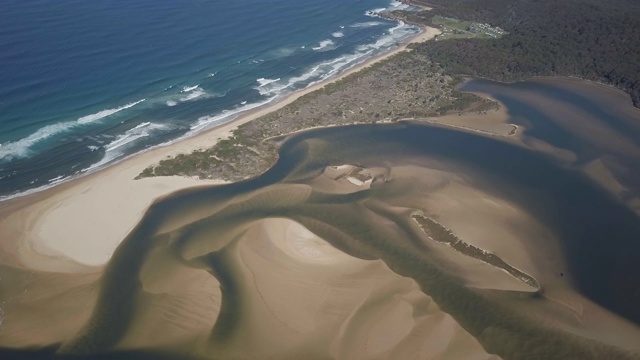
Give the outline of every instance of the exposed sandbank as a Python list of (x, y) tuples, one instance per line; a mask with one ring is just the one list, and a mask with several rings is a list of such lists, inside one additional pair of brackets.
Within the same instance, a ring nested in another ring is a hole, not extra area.
[(106, 263), (119, 243), (138, 221), (148, 206), (158, 198), (188, 187), (223, 183), (218, 180), (201, 180), (177, 177), (158, 177), (132, 180), (146, 168), (164, 159), (175, 155), (213, 146), (216, 142), (229, 136), (237, 126), (284, 107), (301, 97), (384, 59), (406, 50), (408, 44), (428, 40), (440, 33), (438, 29), (426, 27), (418, 34), (391, 51), (371, 59), (348, 70), (339, 76), (291, 94), (277, 103), (269, 104), (242, 115), (232, 121), (171, 145), (156, 148), (131, 157), (97, 172), (40, 192), (0, 203), (0, 244), (5, 250), (18, 256), (17, 262), (34, 269), (64, 271), (71, 271), (79, 268), (78, 264), (98, 267)]
[[(250, 224), (235, 233), (226, 258), (232, 265), (229, 272), (243, 301), (237, 304), (243, 315), (235, 324), (239, 329), (232, 338), (216, 344), (215, 350), (225, 355), (254, 357), (277, 356), (290, 350), (292, 342), (301, 353), (326, 355), (336, 358), (408, 358), (416, 353), (428, 358), (489, 357), (473, 338), (424, 294), (413, 280), (400, 277), (379, 260), (361, 260), (340, 251), (292, 220), (266, 219)], [(48, 192), (0, 205), (9, 217), (0, 222), (0, 235), (8, 234), (1, 245), (18, 256), (18, 261), (29, 268), (70, 272), (108, 261), (113, 250), (137, 222), (150, 203), (174, 190), (216, 182), (182, 178), (153, 178), (136, 181), (131, 180), (145, 167), (170, 155), (211, 145), (242, 123), (286, 105), (278, 102), (192, 139), (134, 157), (103, 171), (63, 185)], [(605, 341), (634, 344), (638, 331), (574, 292), (567, 279), (558, 275), (565, 267), (553, 233), (524, 209), (509, 201), (474, 187), (475, 174), (453, 168), (450, 172), (431, 169), (428, 163), (419, 163), (424, 166), (390, 167), (373, 171), (411, 191), (389, 207), (399, 213), (411, 207), (429, 211), (466, 241), (496, 253), (514, 265), (541, 278), (547, 288), (546, 299), (561, 305), (561, 311), (549, 305), (550, 312), (543, 311), (548, 302), (538, 300), (526, 313), (554, 327), (602, 340), (601, 328), (625, 330), (623, 335)], [(144, 293), (140, 298), (141, 310), (119, 346), (126, 349), (152, 348), (182, 342), (200, 344), (206, 353), (210, 353), (208, 333), (220, 311), (220, 284), (204, 270), (171, 271), (162, 260), (144, 267), (139, 277)], [(459, 276), (467, 286), (484, 289), (522, 290), (519, 285), (493, 268), (475, 264), (435, 245), (426, 245), (451, 266), (443, 268)], [(370, 189), (350, 179), (351, 167), (341, 167), (303, 185), (282, 185), (300, 188), (300, 194), (268, 194), (260, 201), (281, 201), (286, 196), (309, 196), (312, 186), (338, 195)], [(48, 342), (69, 336), (71, 330), (86, 317), (86, 310), (64, 332), (56, 333), (54, 327), (42, 330), (45, 335), (30, 341), (28, 328), (15, 330), (9, 343)], [(201, 242), (181, 253), (189, 261), (212, 251), (208, 229), (201, 229)], [(82, 298), (90, 307), (94, 285), (88, 276)], [(385, 218), (372, 212), (370, 216), (384, 225)], [(37, 319), (28, 317), (24, 311), (27, 325), (37, 324)], [(303, 95), (304, 91), (285, 100), (290, 102)], [(550, 315), (563, 315), (560, 322)], [(66, 305), (59, 298), (56, 306)], [(51, 313), (39, 313), (43, 319)]]
[(312, 357), (319, 356), (337, 359), (427, 358), (431, 359), (466, 358), (488, 359), (497, 357), (487, 354), (477, 341), (422, 292), (415, 281), (395, 274), (380, 260), (361, 260), (345, 254), (294, 221), (278, 218), (263, 220), (255, 224), (239, 242), (234, 258), (237, 263), (238, 293), (242, 294), (243, 318), (231, 339), (216, 345), (216, 351), (229, 357), (244, 356), (259, 358), (286, 356), (293, 349)]

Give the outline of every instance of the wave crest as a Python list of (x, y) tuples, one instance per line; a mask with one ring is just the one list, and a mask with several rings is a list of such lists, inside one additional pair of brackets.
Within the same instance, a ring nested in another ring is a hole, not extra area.
[(126, 149), (132, 146), (137, 140), (150, 136), (155, 131), (167, 130), (168, 126), (166, 125), (149, 122), (144, 122), (127, 131), (123, 134), (117, 136), (114, 140), (103, 147), (105, 150), (105, 154), (101, 160), (82, 171), (84, 172), (93, 170), (121, 157), (121, 156), (125, 154)]
[(383, 23), (381, 22), (375, 21), (371, 21), (369, 22), (363, 22), (350, 25), (351, 28), (368, 28), (383, 25)]
[(333, 41), (329, 39), (324, 39), (326, 40), (322, 40), (317, 47), (312, 47), (313, 50), (320, 51), (325, 50), (330, 50), (334, 43)]
[(31, 148), (38, 143), (42, 141), (67, 132), (79, 126), (91, 124), (122, 111), (133, 107), (145, 101), (145, 98), (116, 108), (106, 109), (93, 114), (87, 115), (79, 118), (75, 121), (70, 121), (44, 126), (25, 138), (12, 142), (5, 143), (0, 145), (0, 160), (10, 161), (16, 158), (21, 158), (28, 157), (31, 152)]

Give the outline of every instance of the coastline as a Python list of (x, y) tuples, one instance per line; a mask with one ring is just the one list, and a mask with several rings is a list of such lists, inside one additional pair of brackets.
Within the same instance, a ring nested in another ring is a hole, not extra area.
[[(640, 272), (633, 255), (640, 253), (640, 193), (636, 184), (640, 184), (640, 125), (637, 110), (617, 92), (592, 81), (540, 76), (514, 84), (458, 75), (433, 59), (429, 48), (436, 44), (438, 30), (405, 20), (412, 28), (376, 54), (358, 58), (333, 76), (296, 91), (290, 90), (225, 116), (207, 117), (192, 132), (72, 176), (0, 200), (0, 313), (0, 357), (139, 356), (280, 358), (300, 356), (343, 359), (404, 358), (595, 358), (640, 359), (640, 311), (632, 304), (640, 302), (640, 281), (627, 275)], [(399, 0), (409, 4), (424, 0)]]
[(408, 44), (426, 41), (435, 37), (440, 32), (437, 28), (420, 27), (420, 31), (389, 52), (370, 58), (335, 77), (290, 94), (277, 102), (256, 108), (226, 123), (204, 131), (191, 137), (137, 154), (100, 170), (38, 192), (10, 199), (0, 202), (0, 246), (11, 258), (3, 260), (10, 265), (19, 267), (26, 266), (37, 270), (68, 272), (105, 265), (115, 249), (152, 203), (176, 191), (192, 187), (223, 184), (222, 180), (204, 180), (182, 177), (157, 177), (134, 180), (145, 168), (169, 157), (213, 146), (219, 141), (228, 137), (238, 126), (280, 109), (301, 97), (399, 53), (408, 50)]

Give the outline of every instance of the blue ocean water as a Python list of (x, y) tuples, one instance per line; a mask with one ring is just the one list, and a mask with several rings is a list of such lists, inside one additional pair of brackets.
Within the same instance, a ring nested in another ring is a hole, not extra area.
[(110, 164), (131, 154), (193, 134), (232, 119), (242, 112), (279, 99), (291, 92), (335, 75), (389, 49), (418, 31), (416, 27), (383, 19), (375, 15), (384, 9), (401, 8), (405, 5), (387, 0), (238, 0), (232, 1), (210, 0), (105, 0), (97, 1), (75, 0), (3, 0), (0, 6), (0, 155), (0, 197), (6, 198), (42, 189)]

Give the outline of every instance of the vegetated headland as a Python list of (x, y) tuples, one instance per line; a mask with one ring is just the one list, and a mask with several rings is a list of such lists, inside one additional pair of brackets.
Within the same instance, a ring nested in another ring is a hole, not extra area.
[(412, 51), (403, 52), (377, 63), (300, 98), (279, 110), (239, 126), (230, 136), (210, 148), (178, 155), (147, 168), (138, 178), (175, 175), (234, 181), (257, 176), (272, 166), (277, 158), (277, 144), (267, 139), (314, 127), (396, 121), (403, 118), (416, 118), (466, 112), (483, 112), (496, 109), (498, 104), (471, 94), (457, 92), (456, 87), (464, 76), (484, 77), (501, 81), (514, 81), (539, 76), (574, 76), (615, 86), (629, 93), (635, 106), (640, 106), (640, 5), (628, 0), (604, 3), (592, 0), (545, 1), (475, 0), (404, 0), (409, 4), (422, 7), (421, 11), (395, 11), (384, 15), (414, 24), (439, 28), (442, 32), (435, 40), (408, 45)]
[(161, 161), (158, 165), (147, 168), (140, 177), (176, 175), (194, 176), (235, 181), (258, 175), (272, 166), (277, 158), (277, 143), (268, 139), (309, 128), (364, 123), (389, 122), (404, 118), (416, 118), (441, 115), (453, 112), (471, 109), (482, 111), (497, 109), (497, 103), (455, 90), (455, 86), (461, 81), (444, 73), (441, 67), (431, 61), (427, 55), (413, 51), (401, 53), (348, 76), (321, 89), (306, 95), (279, 110), (239, 126), (228, 139), (222, 140), (212, 147)]

